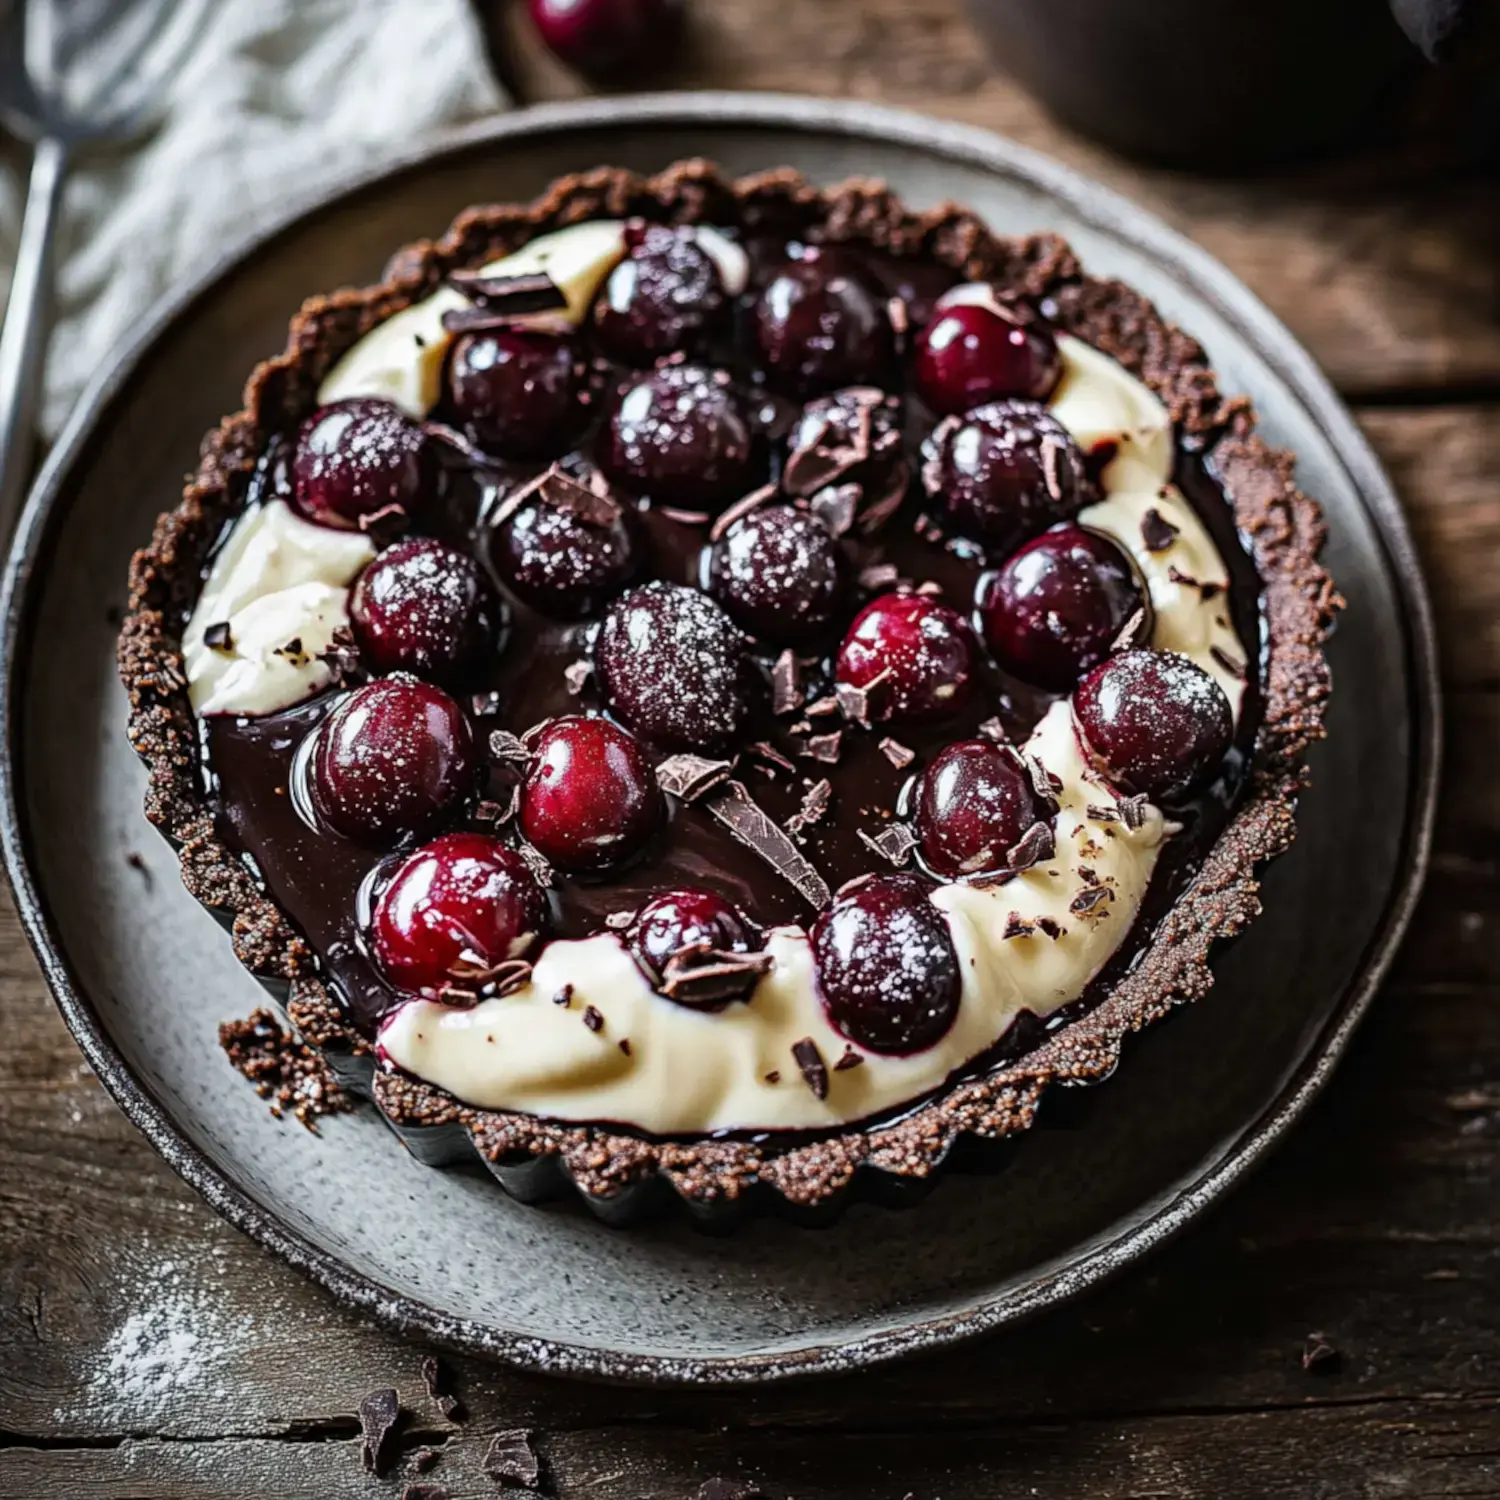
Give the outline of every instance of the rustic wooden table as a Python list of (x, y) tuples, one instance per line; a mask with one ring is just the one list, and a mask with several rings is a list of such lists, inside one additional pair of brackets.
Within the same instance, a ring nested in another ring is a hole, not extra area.
[[(796, 1497), (1197, 1496), (1500, 1495), (1500, 997), (1497, 736), (1500, 726), (1500, 270), (1500, 181), (1398, 156), (1240, 182), (1208, 181), (1130, 168), (1061, 131), (990, 69), (953, 0), (697, 0), (695, 42), (671, 83), (853, 95), (895, 102), (997, 129), (1098, 175), (1165, 216), (1233, 268), (1301, 337), (1347, 397), (1392, 472), (1416, 530), (1440, 616), (1449, 751), (1434, 873), (1400, 964), (1331, 1088), (1273, 1162), (1195, 1232), (1102, 1292), (1018, 1333), (859, 1379), (759, 1394), (652, 1395), (559, 1384), (452, 1361), (470, 1415), (462, 1424), (439, 1418), (421, 1392), (420, 1350), (359, 1319), (224, 1224), (162, 1164), (92, 1079), (51, 1005), (7, 901), (0, 910), (0, 1496), (71, 1500), (400, 1495), (410, 1473), (375, 1482), (359, 1466), (357, 1404), (371, 1387), (395, 1385), (415, 1414), (406, 1442), (442, 1453), (430, 1477), (457, 1499), (498, 1493), (480, 1466), (490, 1432), (530, 1426), (560, 1496), (687, 1497), (709, 1476), (747, 1478)], [(576, 91), (514, 23), (501, 37), (509, 68), (531, 98)], [(1305, 1341), (1320, 1333), (1339, 1355), (1304, 1369)]]

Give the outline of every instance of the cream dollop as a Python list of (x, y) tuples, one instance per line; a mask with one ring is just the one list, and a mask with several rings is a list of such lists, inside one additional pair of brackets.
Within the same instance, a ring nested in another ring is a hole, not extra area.
[[(262, 715), (290, 707), (326, 687), (333, 677), (330, 665), (320, 657), (330, 649), (336, 631), (349, 625), (348, 587), (376, 552), (365, 534), (316, 525), (297, 516), (283, 500), (275, 500), (242, 514), (218, 551), (184, 633), (183, 654), (191, 701), (196, 713)], [(214, 633), (220, 643), (211, 645), (206, 638), (216, 625), (228, 628)]]
[[(817, 990), (809, 938), (800, 928), (778, 928), (768, 939), (774, 965), (748, 1002), (708, 1014), (681, 1007), (655, 992), (614, 935), (551, 943), (542, 953), (526, 988), (465, 1010), (417, 999), (396, 1008), (381, 1030), (380, 1043), (388, 1060), (475, 1106), (521, 1110), (558, 1119), (611, 1121), (662, 1134), (737, 1129), (806, 1129), (856, 1120), (920, 1097), (995, 1044), (1023, 1008), (1043, 1018), (1082, 994), (1130, 931), (1169, 829), (1159, 810), (1149, 806), (1135, 827), (1117, 814), (1118, 798), (1083, 759), (1066, 701), (1053, 705), (1026, 745), (1061, 783), (1055, 857), (998, 886), (951, 883), (934, 889), (931, 900), (945, 913), (964, 977), (957, 1019), (937, 1046), (903, 1058), (860, 1052), (860, 1067), (835, 1068), (850, 1045), (828, 1020)], [(1050, 408), (1088, 452), (1107, 441), (1117, 449), (1102, 475), (1107, 498), (1083, 512), (1080, 521), (1110, 534), (1137, 562), (1150, 587), (1155, 614), (1153, 645), (1182, 652), (1219, 678), (1237, 715), (1243, 684), (1214, 658), (1213, 647), (1245, 657), (1228, 615), (1226, 595), (1198, 585), (1227, 585), (1227, 571), (1205, 527), (1170, 483), (1174, 444), (1169, 414), (1151, 392), (1115, 362), (1074, 338), (1059, 339), (1064, 372)], [(802, 1077), (791, 1047), (810, 1037), (829, 1068), (828, 1093), (820, 1100)], [(1161, 552), (1147, 549), (1140, 523), (1153, 507), (1176, 534)], [(585, 1005), (604, 1018), (597, 1032), (582, 1022)], [(572, 986), (570, 1007), (553, 1003), (563, 986)], [(1102, 886), (1107, 896), (1075, 900)]]

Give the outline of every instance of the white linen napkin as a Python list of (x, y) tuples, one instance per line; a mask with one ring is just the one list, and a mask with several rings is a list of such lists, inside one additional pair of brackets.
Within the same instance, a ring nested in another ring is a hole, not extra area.
[[(58, 249), (57, 316), (47, 362), (41, 421), (45, 437), (54, 437), (84, 385), (160, 294), (212, 262), (222, 248), (271, 221), (281, 209), (343, 175), (400, 153), (430, 134), (493, 111), (506, 103), (489, 70), (482, 34), (467, 0), (259, 0), (219, 5), (203, 36), (167, 88), (163, 122), (144, 142), (123, 154), (79, 158), (66, 185)], [(11, 149), (0, 160), (0, 288), (7, 288), (25, 190), (26, 154)]]

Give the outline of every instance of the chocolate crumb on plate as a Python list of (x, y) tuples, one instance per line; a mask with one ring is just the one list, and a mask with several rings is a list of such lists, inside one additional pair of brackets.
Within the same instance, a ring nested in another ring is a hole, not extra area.
[(484, 1472), (498, 1483), (535, 1490), (540, 1487), (541, 1467), (539, 1458), (533, 1446), (531, 1432), (526, 1428), (497, 1432), (483, 1460)]
[(402, 1414), (397, 1391), (393, 1387), (371, 1390), (361, 1400), (358, 1414), (362, 1432), (361, 1459), (364, 1469), (378, 1478), (383, 1477), (390, 1469), (396, 1450), (396, 1431)]
[(221, 1023), (218, 1039), (232, 1066), (251, 1082), (260, 1096), (272, 1100), (272, 1114), (279, 1118), (288, 1110), (307, 1128), (317, 1134), (316, 1118), (353, 1109), (353, 1103), (337, 1082), (324, 1056), (287, 1030), (270, 1010), (258, 1007), (248, 1019)]

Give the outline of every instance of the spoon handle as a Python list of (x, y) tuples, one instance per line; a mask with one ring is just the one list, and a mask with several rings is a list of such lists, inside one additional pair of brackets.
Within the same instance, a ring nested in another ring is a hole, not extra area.
[(29, 482), (47, 331), (50, 325), (57, 214), (69, 154), (65, 143), (48, 136), (36, 145), (13, 279), (0, 338), (0, 549), (9, 544)]

